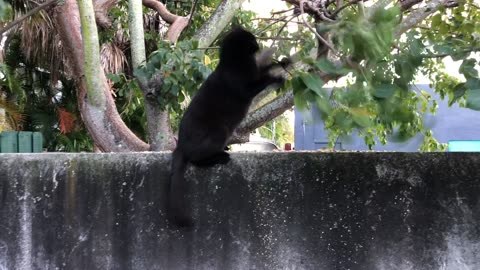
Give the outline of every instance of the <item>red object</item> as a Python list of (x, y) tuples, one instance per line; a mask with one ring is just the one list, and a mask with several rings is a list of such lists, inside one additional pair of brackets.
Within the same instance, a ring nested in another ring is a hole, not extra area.
[(291, 143), (286, 143), (284, 146), (284, 150), (287, 151), (291, 151), (292, 150), (291, 145)]

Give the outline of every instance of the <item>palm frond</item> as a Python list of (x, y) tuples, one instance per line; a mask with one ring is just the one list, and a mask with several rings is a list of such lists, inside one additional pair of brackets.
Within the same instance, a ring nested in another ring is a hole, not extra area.
[[(60, 39), (50, 15), (53, 13), (46, 10), (41, 10), (26, 19), (7, 33), (9, 37), (19, 35), (21, 40), (20, 45), (26, 62), (33, 63), (38, 67), (52, 71), (51, 80), (54, 81), (59, 78), (59, 73), (66, 68), (66, 58), (61, 45)], [(14, 0), (10, 3), (14, 12), (13, 20), (17, 19), (41, 4), (48, 0)]]
[(101, 63), (105, 73), (112, 73), (117, 74), (123, 71), (125, 67), (127, 60), (125, 54), (122, 49), (118, 47), (114, 42), (110, 42), (102, 45), (101, 50)]
[(64, 108), (58, 108), (57, 110), (59, 121), (59, 125), (60, 133), (62, 134), (66, 134), (74, 130), (75, 124), (75, 117), (73, 113), (69, 112)]

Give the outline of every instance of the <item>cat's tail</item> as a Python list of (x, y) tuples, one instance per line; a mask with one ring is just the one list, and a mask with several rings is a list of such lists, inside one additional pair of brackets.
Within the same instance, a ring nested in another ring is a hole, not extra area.
[(167, 203), (167, 217), (170, 223), (172, 223), (178, 227), (189, 227), (193, 226), (193, 220), (190, 213), (186, 196), (188, 191), (188, 184), (184, 176), (187, 167), (188, 161), (182, 152), (176, 149), (173, 153), (172, 159), (170, 181), (168, 186)]

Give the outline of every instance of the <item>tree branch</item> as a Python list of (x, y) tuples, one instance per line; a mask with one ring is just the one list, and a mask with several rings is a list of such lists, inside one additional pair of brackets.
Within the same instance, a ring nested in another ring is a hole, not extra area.
[(167, 39), (173, 42), (176, 42), (181, 33), (186, 27), (189, 21), (189, 18), (177, 15), (170, 12), (164, 4), (159, 1), (155, 0), (142, 0), (143, 5), (147, 7), (156, 11), (163, 20), (169, 24), (171, 24), (166, 34)]
[(411, 13), (408, 17), (404, 18), (402, 22), (397, 29), (395, 35), (398, 37), (416, 25), (421, 22), (444, 6), (452, 0), (432, 0), (424, 6), (413, 11)]
[(336, 55), (338, 55), (338, 53), (329, 42), (322, 37), (307, 21), (303, 15), (304, 15), (304, 7), (303, 9), (304, 1), (306, 0), (300, 0), (299, 3), (300, 10), (301, 12), (301, 16), (304, 23), (315, 35), (320, 42), (321, 42), (327, 47)]
[(117, 3), (117, 0), (96, 0), (95, 2), (94, 0), (95, 13), (95, 17), (97, 25), (103, 29), (107, 29), (111, 27), (112, 23), (111, 19), (108, 14), (109, 10)]
[(19, 18), (12, 22), (11, 22), (4, 27), (0, 29), (0, 36), (1, 36), (6, 32), (12, 28), (19, 24), (29, 17), (33, 15), (41, 10), (45, 9), (58, 2), (60, 0), (50, 0), (48, 1), (43, 3), (34, 8)]
[(248, 141), (248, 137), (251, 131), (263, 125), (267, 122), (279, 116), (286, 110), (290, 108), (294, 105), (293, 98), (293, 91), (287, 91), (273, 100), (267, 104), (253, 111), (246, 117), (235, 131), (229, 142), (230, 144), (235, 143), (242, 143)]
[(404, 1), (400, 1), (400, 3), (402, 11), (408, 10), (409, 9), (413, 6), (419, 3), (423, 2), (423, 0), (402, 0)]
[(180, 16), (174, 14), (170, 12), (164, 4), (159, 1), (155, 0), (142, 0), (143, 5), (147, 7), (156, 11), (160, 16), (163, 20), (169, 24), (173, 24)]
[(190, 25), (194, 15), (196, 7), (198, 3), (198, 0), (195, 0), (193, 4), (192, 5), (190, 12), (189, 20), (188, 21), (188, 25)]
[(199, 41), (199, 47), (206, 47), (210, 46), (213, 42), (228, 24), (232, 19), (236, 11), (240, 8), (242, 4), (245, 0), (222, 0), (222, 1), (217, 8), (214, 13), (210, 17), (194, 35), (193, 38)]
[(83, 41), (80, 31), (80, 18), (79, 11), (76, 0), (65, 0), (65, 4), (57, 6), (54, 16), (63, 47), (70, 53), (67, 53), (69, 66), (72, 70), (72, 77), (77, 78), (77, 97), (79, 109), (84, 123), (97, 146), (103, 151), (109, 152), (134, 151), (144, 151), (148, 150), (148, 146), (131, 132), (122, 120), (115, 106), (115, 103), (111, 94), (111, 89), (107, 82), (106, 78), (101, 68), (98, 76), (102, 83), (100, 89), (94, 89), (94, 95), (103, 94), (106, 102), (106, 108), (99, 109), (87, 102), (87, 92), (84, 74), (84, 52), (82, 47)]

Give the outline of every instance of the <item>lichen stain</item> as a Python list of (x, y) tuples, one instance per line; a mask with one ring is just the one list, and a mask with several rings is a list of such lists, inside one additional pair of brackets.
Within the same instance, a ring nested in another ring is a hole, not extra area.
[(67, 224), (72, 224), (73, 222), (76, 205), (76, 193), (77, 177), (76, 172), (78, 168), (78, 161), (75, 159), (71, 159), (69, 165), (67, 169), (66, 190), (66, 216), (65, 214)]

